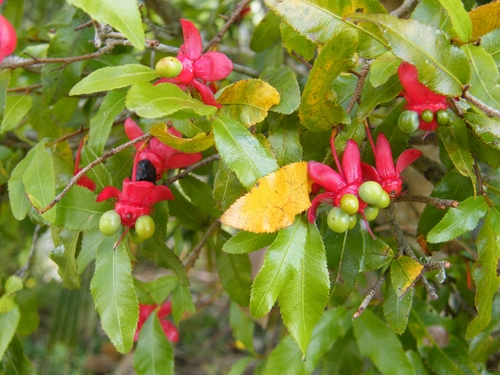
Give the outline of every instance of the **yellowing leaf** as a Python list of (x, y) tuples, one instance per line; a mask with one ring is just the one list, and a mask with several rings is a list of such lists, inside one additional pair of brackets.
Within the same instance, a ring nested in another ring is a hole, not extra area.
[(278, 170), (259, 179), (255, 186), (244, 196), (239, 199), (225, 212), (221, 218), (222, 223), (236, 228), (255, 233), (274, 232), (293, 224), (295, 216), (310, 207), (309, 193), (311, 184), (307, 174), (307, 162), (298, 162), (283, 167)]
[(181, 138), (171, 134), (167, 130), (166, 123), (160, 123), (155, 125), (150, 129), (150, 133), (163, 143), (177, 150), (188, 153), (194, 153), (203, 151), (209, 148), (214, 145), (214, 138), (213, 134), (198, 133), (195, 137), (191, 138)]
[(280, 96), (277, 90), (265, 81), (258, 79), (249, 79), (239, 81), (226, 88), (218, 99), (219, 104), (225, 105), (220, 109), (219, 114), (231, 117), (248, 127), (262, 121), (266, 118), (268, 110), (275, 105), (280, 104)]
[(478, 7), (468, 13), (471, 19), (473, 28), (472, 33), (474, 38), (477, 38), (490, 32), (496, 29), (500, 28), (500, 1), (495, 1), (488, 4)]
[(423, 270), (423, 265), (418, 262), (407, 256), (400, 256), (394, 260), (391, 264), (390, 274), (391, 278), (392, 285), (398, 297), (402, 296), (407, 292), (409, 288), (413, 286), (415, 282), (420, 276)]

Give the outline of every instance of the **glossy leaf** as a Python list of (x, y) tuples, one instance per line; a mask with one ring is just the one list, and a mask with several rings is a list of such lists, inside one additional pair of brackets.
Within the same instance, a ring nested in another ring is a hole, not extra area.
[(320, 234), (315, 224), (308, 223), (308, 230), (305, 247), (307, 248), (300, 263), (298, 271), (295, 276), (279, 294), (279, 302), (281, 314), (286, 327), (305, 355), (309, 342), (311, 338), (313, 329), (323, 314), (329, 295), (329, 279), (324, 245)]
[(432, 90), (444, 95), (461, 96), (463, 85), (469, 81), (470, 71), (466, 58), (463, 51), (449, 44), (449, 39), (445, 33), (436, 31), (432, 28), (413, 20), (404, 20), (385, 15), (371, 15), (357, 14), (351, 18), (356, 21), (368, 21), (373, 22), (380, 27), (394, 54), (399, 58), (416, 66), (419, 73), (419, 80)]
[(389, 375), (396, 375), (404, 373), (410, 375), (415, 374), (413, 367), (406, 356), (401, 343), (395, 334), (374, 314), (369, 310), (365, 310), (362, 315), (354, 320), (353, 325), (357, 344), (362, 354), (368, 357), (382, 373)]
[(362, 271), (374, 270), (378, 269), (386, 265), (391, 262), (394, 253), (391, 247), (379, 238), (373, 240), (368, 232), (363, 231), (362, 233), (364, 238), (364, 246), (365, 246), (363, 259), (362, 266)]
[(477, 225), (480, 219), (486, 215), (488, 208), (488, 204), (483, 196), (479, 196), (475, 198), (471, 197), (460, 203), (458, 208), (451, 208), (444, 217), (427, 235), (427, 241), (431, 243), (436, 243), (449, 241), (465, 233), (474, 229)]
[(147, 82), (141, 81), (132, 85), (127, 94), (126, 105), (128, 109), (135, 112), (140, 116), (146, 118), (157, 118), (170, 116), (181, 119), (194, 117), (211, 116), (215, 113), (216, 107), (203, 104), (202, 102), (192, 98), (185, 93), (177, 86), (169, 83), (165, 83), (155, 86)]
[(123, 242), (113, 251), (115, 237), (107, 237), (100, 245), (97, 250), (96, 263), (96, 267), (94, 275), (91, 282), (91, 290), (96, 309), (100, 316), (102, 327), (110, 339), (113, 344), (120, 353), (126, 353), (132, 348), (134, 335), (138, 320), (139, 308), (131, 274), (131, 263)]
[(78, 232), (67, 230), (63, 230), (59, 235), (60, 244), (51, 252), (50, 257), (58, 266), (58, 273), (62, 280), (65, 287), (69, 289), (78, 289), (80, 286), (80, 279), (77, 267), (76, 260), (77, 246), (78, 248), (80, 237), (80, 232)]
[(275, 156), (280, 166), (284, 166), (291, 163), (299, 162), (302, 158), (302, 146), (300, 142), (300, 125), (298, 117), (295, 115), (291, 115), (283, 118), (278, 126), (272, 130), (268, 136), (268, 139), (272, 147)]
[(248, 191), (242, 186), (235, 173), (222, 162), (219, 163), (219, 168), (215, 176), (213, 196), (217, 203), (217, 208), (223, 210), (227, 210), (236, 200)]
[(16, 306), (8, 312), (0, 313), (0, 358), (2, 358), (9, 345), (15, 334), (17, 326), (19, 322), (20, 318), (20, 313), (19, 308)]
[(280, 231), (276, 239), (267, 251), (263, 266), (258, 273), (253, 283), (250, 301), (250, 311), (255, 318), (260, 318), (266, 315), (270, 311), (279, 295), (283, 290), (294, 278), (301, 266), (301, 262), (304, 254), (308, 228), (304, 218), (298, 217), (293, 225)]
[(229, 254), (222, 251), (216, 251), (217, 270), (220, 281), (226, 291), (232, 300), (241, 306), (248, 306), (250, 299), (250, 293), (252, 282), (252, 277), (251, 272), (252, 266), (248, 255), (244, 254)]
[(97, 3), (92, 0), (68, 0), (69, 3), (84, 10), (87, 13), (97, 22), (110, 25), (125, 35), (135, 48), (143, 51), (145, 42), (143, 29), (138, 5), (135, 0), (124, 0), (120, 2), (120, 7), (116, 7), (116, 2), (112, 0), (104, 0)]
[(32, 100), (31, 96), (21, 95), (7, 95), (6, 99), (5, 108), (3, 114), (3, 118), (2, 122), (0, 126), (0, 134), (5, 132), (13, 129), (18, 126), (21, 121), (32, 107)]
[(263, 247), (268, 246), (276, 239), (277, 233), (261, 233), (257, 234), (249, 232), (240, 231), (225, 242), (221, 250), (229, 254), (245, 254), (262, 249)]
[(309, 195), (310, 185), (307, 173), (307, 163), (301, 162), (288, 165), (258, 180), (256, 185), (244, 196), (239, 199), (222, 215), (221, 220), (223, 224), (254, 233), (273, 232), (289, 226), (293, 223), (295, 216), (310, 207)]
[(500, 4), (493, 2), (477, 7), (468, 13), (472, 23), (473, 30), (472, 34), (474, 38), (477, 38), (492, 31), (500, 28)]
[(390, 77), (396, 74), (401, 61), (397, 58), (390, 52), (387, 52), (382, 55), (373, 61), (370, 67), (370, 73), (369, 78), (371, 83), (373, 87), (377, 87), (382, 85), (388, 81)]
[(259, 178), (278, 169), (277, 163), (261, 145), (258, 141), (243, 125), (228, 117), (219, 117), (212, 123), (216, 146), (225, 164), (236, 173), (240, 181), (247, 189), (253, 186)]
[(248, 79), (246, 80), (241, 80), (231, 85), (226, 87), (218, 99), (219, 104), (224, 105), (219, 111), (220, 116), (226, 116), (231, 117), (247, 127), (254, 125), (264, 120), (269, 110), (274, 106), (280, 104), (280, 93), (272, 86), (268, 83), (260, 79)]
[(403, 89), (398, 77), (395, 75), (388, 79), (388, 81), (380, 86), (376, 87), (371, 86), (369, 83), (365, 83), (361, 99), (361, 103), (357, 110), (357, 118), (360, 122), (370, 115), (370, 114), (377, 105), (391, 101), (399, 95)]
[(270, 110), (276, 112), (284, 114), (291, 114), (297, 109), (300, 103), (300, 92), (299, 87), (295, 73), (287, 66), (282, 66), (278, 68), (267, 68), (260, 76), (261, 79), (268, 83), (277, 90), (280, 96), (280, 103), (270, 108)]
[(463, 3), (459, 0), (439, 0), (442, 5), (446, 10), (450, 17), (453, 29), (458, 36), (461, 42), (466, 43), (472, 36), (472, 23), (468, 13), (465, 11)]
[(174, 290), (172, 294), (172, 315), (177, 326), (184, 315), (196, 312), (196, 308), (194, 304), (190, 290), (186, 286), (178, 285)]
[(338, 102), (338, 95), (330, 89), (333, 81), (342, 71), (346, 70), (352, 56), (356, 49), (358, 41), (358, 36), (356, 32), (348, 29), (337, 35), (333, 38), (322, 48), (321, 52), (316, 59), (313, 68), (310, 73), (302, 95), (302, 101), (299, 108), (299, 116), (303, 125), (307, 128), (314, 131), (319, 131), (328, 130), (340, 123), (350, 123), (350, 119), (346, 111)]
[(133, 364), (134, 368), (138, 375), (174, 375), (174, 357), (172, 347), (164, 333), (156, 312), (152, 312), (146, 321), (141, 327), (137, 347), (135, 351)]
[(391, 275), (389, 275), (384, 285), (383, 294), (384, 299), (383, 302), (383, 306), (384, 316), (387, 322), (395, 333), (402, 334), (406, 329), (411, 308), (412, 307), (413, 295), (411, 291), (402, 296), (398, 296), (392, 285)]
[(194, 153), (203, 151), (213, 146), (214, 144), (214, 136), (211, 134), (200, 133), (196, 134), (193, 138), (183, 138), (177, 137), (168, 132), (166, 127), (164, 123), (160, 123), (155, 125), (150, 129), (150, 133), (155, 136), (158, 140), (175, 149), (187, 153)]
[(475, 304), (478, 315), (468, 324), (466, 338), (470, 339), (478, 335), (489, 323), (491, 319), (493, 299), (500, 284), (500, 279), (497, 273), (497, 265), (500, 258), (500, 216), (495, 209), (491, 209), (487, 215), (476, 241), (478, 251), (479, 259), (474, 265), (472, 275), (477, 286), (475, 300)]
[(473, 113), (467, 112), (464, 114), (464, 118), (471, 127), (474, 132), (484, 145), (495, 149), (500, 150), (500, 122), (495, 119)]
[(393, 288), (396, 293), (397, 297), (401, 298), (405, 294), (409, 291), (407, 290), (412, 287), (421, 275), (423, 270), (423, 265), (417, 261), (407, 256), (400, 256), (394, 260), (391, 264), (390, 272), (392, 285)]
[(364, 242), (359, 223), (356, 227), (341, 234), (329, 231), (324, 239), (328, 260), (328, 264), (331, 271), (331, 296), (330, 300), (333, 306), (337, 306), (345, 302), (353, 290), (359, 274), (364, 251)]

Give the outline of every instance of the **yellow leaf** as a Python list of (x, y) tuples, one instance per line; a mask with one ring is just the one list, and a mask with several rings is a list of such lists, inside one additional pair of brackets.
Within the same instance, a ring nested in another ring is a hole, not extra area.
[(307, 162), (298, 162), (283, 167), (278, 170), (259, 179), (255, 186), (244, 196), (240, 198), (222, 215), (221, 220), (223, 224), (254, 233), (274, 232), (282, 228), (287, 227), (293, 224), (295, 216), (309, 208), (311, 204), (309, 198), (309, 194), (312, 183), (307, 176)]
[(280, 104), (280, 96), (277, 90), (265, 81), (258, 79), (248, 79), (239, 81), (225, 88), (218, 100), (219, 104), (225, 105), (219, 111), (219, 115), (223, 115), (231, 117), (248, 127), (262, 121), (266, 118), (268, 110), (275, 105)]
[(188, 153), (194, 153), (203, 151), (213, 146), (214, 142), (214, 138), (213, 134), (198, 133), (195, 137), (191, 138), (180, 138), (173, 135), (167, 131), (167, 127), (165, 123), (160, 123), (155, 125), (151, 128), (150, 133), (163, 143), (177, 150)]
[(414, 284), (420, 277), (424, 269), (423, 265), (418, 262), (407, 256), (400, 256), (394, 260), (391, 264), (390, 272), (392, 285), (398, 297), (403, 296)]
[(490, 3), (479, 7), (478, 7), (468, 13), (471, 19), (473, 28), (473, 38), (477, 38), (490, 32), (496, 29), (500, 28), (500, 1), (494, 1)]

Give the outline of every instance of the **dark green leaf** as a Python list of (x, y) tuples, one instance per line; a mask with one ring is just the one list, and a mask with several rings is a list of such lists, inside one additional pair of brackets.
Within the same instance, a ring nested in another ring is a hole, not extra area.
[(178, 190), (176, 189), (174, 185), (170, 185), (169, 187), (173, 194), (175, 199), (168, 202), (170, 214), (178, 219), (181, 224), (186, 227), (193, 230), (202, 230), (208, 222), (208, 216), (186, 199), (184, 195)]
[(301, 359), (302, 354), (299, 347), (297, 345), (293, 340), (291, 336), (285, 336), (277, 346), (272, 351), (267, 359), (265, 367), (261, 374), (262, 375), (306, 375), (308, 374), (305, 369), (304, 363)]
[(250, 299), (250, 291), (252, 283), (251, 266), (250, 260), (247, 254), (243, 254), (239, 255), (235, 254), (228, 254), (222, 251), (216, 251), (217, 270), (220, 281), (226, 291), (232, 300), (242, 306), (248, 306)]
[(395, 333), (402, 334), (406, 329), (410, 312), (412, 305), (413, 295), (411, 291), (410, 291), (401, 297), (397, 295), (392, 285), (391, 276), (389, 275), (384, 285), (384, 299), (383, 304), (384, 316), (387, 322)]
[(397, 75), (394, 75), (389, 78), (387, 82), (378, 87), (374, 87), (370, 84), (368, 82), (364, 85), (361, 99), (361, 103), (358, 108), (356, 116), (360, 122), (370, 115), (370, 114), (377, 105), (390, 101), (399, 96), (402, 90), (402, 86)]
[(412, 13), (411, 18), (440, 30), (447, 31), (451, 27), (451, 23), (448, 14), (444, 8), (440, 4), (439, 0), (422, 0), (415, 9)]
[(8, 69), (0, 69), (0, 117), (3, 117), (6, 102), (7, 94), (7, 89), (9, 85), (11, 77), (11, 71)]
[(223, 210), (227, 209), (239, 198), (244, 195), (247, 191), (240, 183), (236, 174), (221, 161), (217, 172), (215, 176), (213, 195), (214, 198), (217, 202), (217, 208)]
[[(267, 82), (277, 90), (280, 96), (280, 103), (270, 108), (270, 110), (276, 112), (284, 114), (291, 114), (297, 109), (300, 103), (300, 92), (299, 87), (295, 73), (290, 68), (285, 66), (282, 66), (278, 68), (267, 68), (260, 76), (261, 79)], [(273, 13), (271, 12), (267, 14)]]
[(464, 117), (468, 124), (469, 124), (476, 135), (481, 141), (483, 143), (487, 146), (495, 149), (500, 151), (500, 122), (495, 119), (480, 115), (468, 112), (464, 113)]
[(25, 188), (22, 180), (36, 152), (36, 148), (32, 148), (25, 157), (25, 158), (18, 163), (12, 172), (8, 184), (10, 206), (14, 217), (18, 220), (24, 219), (31, 207), (31, 205), (25, 193)]
[(188, 196), (192, 203), (205, 213), (212, 216), (216, 217), (220, 217), (222, 215), (222, 211), (218, 210), (216, 207), (216, 203), (212, 196), (212, 188), (207, 184), (195, 177), (189, 175), (179, 181), (182, 189), (187, 196)]
[(81, 275), (86, 268), (95, 258), (96, 254), (96, 250), (104, 238), (100, 230), (96, 229), (96, 230), (85, 232), (83, 233), (82, 238), (81, 250), (78, 254), (76, 261), (78, 273)]
[(304, 36), (296, 32), (293, 27), (284, 22), (283, 21), (280, 25), (281, 36), (283, 41), (284, 46), (291, 55), (293, 51), (303, 57), (305, 60), (310, 61), (314, 56), (316, 49), (316, 45)]
[[(113, 185), (113, 182), (110, 173), (106, 167), (102, 163), (97, 165), (87, 172), (86, 176), (96, 183), (96, 191), (100, 191), (106, 187)], [(90, 147), (84, 146), (82, 150), (80, 163), (79, 167), (82, 168), (94, 161), (98, 158), (100, 154), (96, 154)]]
[(233, 335), (235, 339), (241, 341), (249, 352), (255, 353), (253, 344), (255, 324), (253, 319), (249, 316), (235, 303), (231, 303), (230, 307), (229, 320), (230, 325), (233, 331)]
[(268, 246), (276, 239), (277, 233), (255, 233), (240, 231), (235, 235), (225, 242), (221, 250), (229, 254), (246, 254), (254, 251), (259, 250), (266, 246)]
[(60, 244), (51, 252), (50, 257), (58, 266), (58, 273), (62, 280), (65, 287), (69, 289), (80, 289), (80, 279), (76, 261), (76, 255), (81, 233), (64, 229), (59, 235)]
[(255, 52), (261, 52), (270, 47), (280, 39), (280, 19), (276, 16), (274, 12), (268, 12), (260, 22), (255, 28), (254, 32), (250, 41), (250, 48)]
[(302, 147), (300, 143), (299, 134), (300, 124), (297, 115), (291, 115), (283, 118), (279, 125), (270, 132), (268, 139), (272, 147), (275, 156), (280, 166), (282, 166), (303, 160), (302, 159)]
[(38, 373), (28, 357), (26, 356), (23, 345), (22, 341), (16, 334), (12, 339), (2, 359), (1, 365), (0, 369), (3, 369), (3, 373), (7, 375), (35, 375)]
[(363, 231), (364, 243), (365, 247), (364, 251), (364, 255), (362, 265), (362, 271), (374, 270), (378, 269), (390, 263), (393, 257), (394, 253), (390, 246), (380, 239), (381, 238), (372, 239), (368, 232)]
[(19, 324), (17, 328), (17, 333), (23, 336), (27, 336), (29, 335), (38, 329), (40, 322), (40, 317), (38, 311), (37, 297), (33, 291), (25, 288), (21, 290), (16, 293), (16, 302), (19, 308), (21, 314)]
[(172, 275), (166, 275), (150, 281), (146, 283), (138, 280), (134, 278), (134, 283), (138, 296), (139, 303), (148, 304), (154, 304), (161, 305), (178, 285), (178, 280), (176, 276)]
[[(428, 359), (430, 367), (438, 374), (454, 374), (475, 375), (479, 375), (479, 374), (469, 354), (467, 345), (456, 337), (450, 335), (450, 340), (445, 348), (440, 348), (436, 345), (433, 346), (430, 352), (429, 359)], [(450, 360), (443, 360), (443, 354), (444, 354)]]
[(0, 313), (0, 358), (2, 358), (9, 344), (14, 336), (17, 327), (20, 320), (20, 313), (19, 308), (15, 304), (14, 308), (6, 312)]

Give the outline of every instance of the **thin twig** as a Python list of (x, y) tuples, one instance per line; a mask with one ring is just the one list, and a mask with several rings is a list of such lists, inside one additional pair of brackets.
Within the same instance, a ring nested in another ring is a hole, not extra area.
[(390, 13), (393, 17), (401, 18), (407, 15), (411, 10), (411, 9), (416, 1), (417, 0), (405, 0), (401, 6), (394, 10)]
[(493, 108), (489, 106), (477, 98), (473, 96), (468, 92), (469, 86), (466, 86), (462, 94), (462, 98), (463, 98), (477, 107), (485, 113), (490, 117), (495, 117), (500, 118), (500, 111)]
[(291, 53), (294, 57), (295, 57), (310, 70), (313, 68), (313, 65), (308, 62), (303, 56), (299, 55), (296, 51), (292, 50)]
[(85, 126), (81, 126), (79, 129), (73, 132), (66, 134), (59, 138), (51, 142), (47, 142), (46, 145), (47, 146), (57, 144), (61, 142), (63, 142), (73, 137), (88, 131), (89, 130), (83, 127)]
[(35, 251), (36, 245), (38, 239), (39, 233), (42, 227), (40, 224), (37, 224), (34, 230), (32, 237), (32, 242), (30, 248), (28, 257), (25, 263), (20, 269), (15, 272), (15, 275), (21, 278), (22, 278), (30, 267), (32, 257), (33, 257)]
[(473, 163), (473, 168), (476, 176), (477, 186), (477, 190), (478, 195), (483, 195), (484, 193), (483, 184), (483, 180), (481, 172), (476, 162)]
[(38, 84), (35, 84), (27, 86), (22, 87), (18, 87), (8, 88), (7, 91), (8, 93), (13, 92), (21, 92), (25, 91), (28, 92), (35, 89), (43, 87), (41, 83)]
[(219, 154), (215, 154), (211, 156), (201, 160), (198, 162), (193, 164), (188, 167), (182, 172), (178, 174), (173, 176), (166, 181), (164, 185), (168, 186), (176, 181), (185, 177), (193, 170), (210, 163), (221, 158)]
[(385, 281), (387, 272), (389, 272), (389, 268), (373, 286), (369, 293), (366, 295), (362, 302), (360, 306), (353, 315), (353, 319), (357, 318), (362, 314), (369, 304), (373, 297), (384, 282)]
[(50, 209), (62, 199), (67, 193), (71, 187), (75, 185), (82, 176), (87, 172), (110, 157), (120, 152), (137, 143), (150, 140), (153, 136), (149, 133), (143, 135), (113, 149), (106, 153), (83, 168), (73, 177), (65, 188), (54, 199), (49, 205), (39, 210), (35, 208), (36, 211), (41, 215)]
[(436, 133), (429, 133), (424, 139), (420, 136), (411, 136), (409, 142), (410, 144), (415, 145), (438, 145), (438, 143), (439, 139)]
[(428, 204), (434, 206), (439, 209), (443, 210), (450, 207), (455, 208), (459, 206), (459, 202), (455, 200), (449, 199), (445, 199), (430, 197), (429, 196), (417, 195), (406, 194), (398, 197), (394, 199), (394, 203), (405, 202), (415, 202)]
[(208, 239), (212, 234), (220, 225), (220, 220), (216, 219), (209, 227), (203, 236), (201, 240), (191, 252), (184, 265), (186, 272), (190, 270), (194, 265), (200, 254), (204, 246)]
[(444, 268), (447, 269), (451, 267), (451, 263), (448, 261), (439, 261), (435, 262), (430, 262), (424, 265), (424, 268), (425, 272), (429, 272), (439, 270)]
[(356, 103), (360, 98), (362, 93), (363, 86), (370, 69), (371, 61), (367, 61), (363, 66), (360, 72), (358, 77), (358, 81), (354, 92), (349, 103), (346, 108), (346, 111), (349, 115)]

